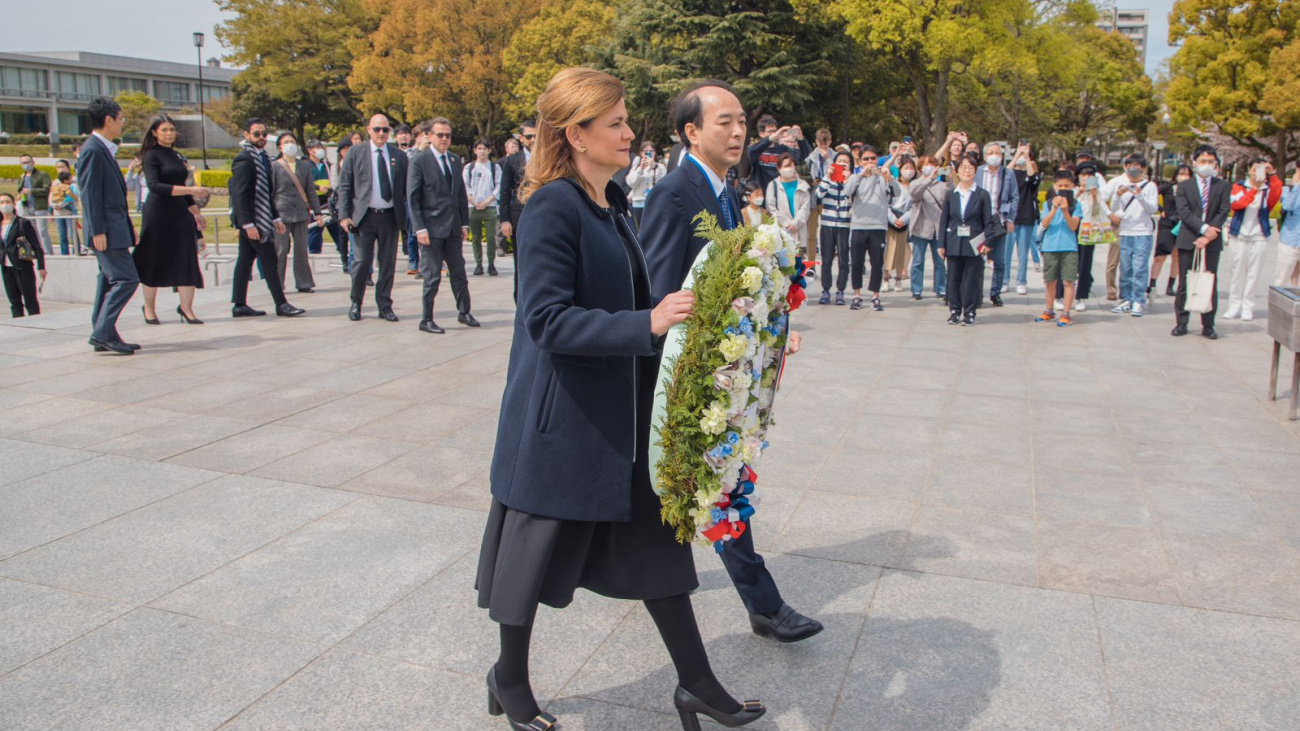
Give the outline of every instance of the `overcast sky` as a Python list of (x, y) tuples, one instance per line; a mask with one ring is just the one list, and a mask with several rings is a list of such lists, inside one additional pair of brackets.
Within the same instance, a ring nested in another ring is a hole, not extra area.
[[(213, 28), (222, 21), (223, 15), (211, 0), (129, 0), (120, 3), (101, 0), (62, 0), (47, 2), (20, 2), (5, 10), (6, 27), (12, 29), (5, 34), (4, 49), (10, 51), (88, 51), (188, 63), (196, 60), (191, 33), (198, 31), (208, 34), (203, 58), (224, 54), (213, 33)], [(1175, 0), (1119, 0), (1122, 8), (1147, 8), (1151, 10), (1150, 45), (1147, 60), (1147, 71), (1154, 76), (1161, 61), (1173, 53), (1167, 45), (1168, 33), (1167, 16)], [(61, 19), (57, 36), (44, 30), (50, 25), (49, 10), (56, 7)]]

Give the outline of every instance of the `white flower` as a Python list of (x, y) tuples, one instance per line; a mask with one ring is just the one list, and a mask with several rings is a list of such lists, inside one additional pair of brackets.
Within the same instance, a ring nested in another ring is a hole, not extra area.
[(731, 381), (732, 393), (748, 393), (753, 384), (753, 378), (746, 372), (740, 372), (732, 376)]
[(741, 274), (741, 283), (750, 294), (756, 293), (762, 288), (764, 272), (760, 267), (750, 266), (745, 269)]
[(770, 254), (782, 246), (781, 229), (771, 224), (765, 224), (758, 227), (753, 236), (754, 248), (758, 249), (766, 254)]
[(749, 340), (744, 334), (738, 334), (724, 337), (717, 347), (729, 363), (736, 361), (744, 355), (748, 347)]
[(720, 401), (716, 401), (705, 410), (700, 422), (701, 429), (706, 433), (712, 435), (720, 435), (726, 430), (727, 424), (727, 413), (726, 404)]
[(761, 300), (755, 304), (751, 316), (757, 327), (764, 327), (768, 321), (770, 312), (768, 302)]

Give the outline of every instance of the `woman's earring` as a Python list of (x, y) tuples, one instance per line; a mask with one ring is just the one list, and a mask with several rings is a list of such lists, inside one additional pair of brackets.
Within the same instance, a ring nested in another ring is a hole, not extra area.
[(588, 149), (584, 146), (579, 149), (580, 153), (584, 153), (585, 154), (587, 150)]

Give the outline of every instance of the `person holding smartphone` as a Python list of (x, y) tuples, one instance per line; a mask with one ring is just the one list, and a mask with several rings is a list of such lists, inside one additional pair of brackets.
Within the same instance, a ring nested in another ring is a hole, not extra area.
[(640, 159), (632, 165), (627, 174), (627, 182), (630, 187), (629, 199), (631, 203), (633, 217), (639, 228), (641, 222), (646, 200), (656, 184), (661, 181), (667, 173), (666, 165), (656, 160), (656, 153), (654, 143), (648, 140), (642, 144)]
[(1231, 319), (1253, 320), (1254, 297), (1268, 239), (1272, 231), (1272, 222), (1268, 214), (1282, 197), (1283, 181), (1270, 171), (1271, 165), (1267, 158), (1261, 156), (1253, 159), (1247, 171), (1246, 179), (1235, 184), (1230, 197), (1232, 216), (1228, 225), (1228, 247), (1230, 274), (1229, 305), (1223, 317)]

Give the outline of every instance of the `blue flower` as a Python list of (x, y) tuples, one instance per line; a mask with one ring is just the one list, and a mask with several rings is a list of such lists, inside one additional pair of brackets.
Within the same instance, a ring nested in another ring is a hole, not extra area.
[(753, 334), (754, 330), (753, 321), (747, 317), (741, 320), (739, 324), (739, 332), (749, 335)]

